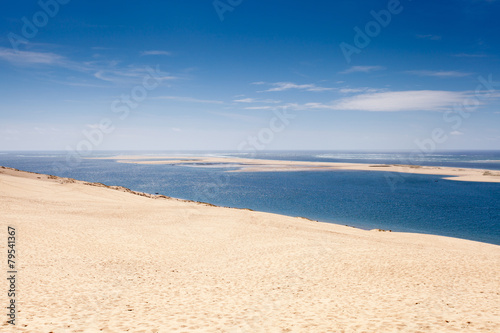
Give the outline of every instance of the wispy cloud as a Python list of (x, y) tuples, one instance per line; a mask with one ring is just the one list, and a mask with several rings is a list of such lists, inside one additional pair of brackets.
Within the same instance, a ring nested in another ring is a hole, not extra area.
[(247, 98), (243, 98), (245, 99), (240, 99), (234, 100), (234, 102), (239, 103), (257, 103), (274, 104), (279, 103), (282, 101), (270, 99), (261, 99)]
[(451, 134), (449, 135), (459, 136), (464, 134), (463, 132), (457, 131), (453, 131), (449, 133)]
[(339, 73), (341, 74), (358, 73), (356, 72), (368, 73), (370, 72), (383, 70), (386, 68), (382, 66), (353, 66), (348, 69), (341, 72)]
[(0, 58), (11, 63), (19, 65), (37, 65), (41, 64), (46, 65), (54, 65), (61, 66), (67, 62), (66, 58), (57, 54), (44, 52), (20, 51), (16, 51), (12, 49), (4, 48), (0, 48)]
[[(64, 56), (54, 53), (49, 52), (19, 51), (0, 47), (0, 59), (18, 66), (30, 68), (34, 66), (40, 67), (43, 66), (57, 67), (71, 70), (77, 72), (83, 73), (98, 80), (110, 82), (117, 84), (122, 83), (129, 83), (141, 80), (149, 74), (148, 69), (142, 66), (129, 65), (127, 66), (120, 66), (118, 61), (86, 61), (80, 62), (71, 60)], [(167, 74), (156, 69), (155, 78), (159, 81), (172, 80), (178, 78)], [(75, 85), (69, 82), (68, 85)], [(92, 82), (86, 84), (92, 85)]]
[(150, 50), (141, 52), (142, 57), (143, 56), (154, 55), (163, 55), (168, 56), (172, 54), (172, 53), (168, 51), (158, 50)]
[(418, 90), (416, 91), (407, 91), (387, 92), (363, 94), (358, 95), (341, 99), (334, 102), (331, 108), (337, 110), (383, 111), (441, 111), (450, 109), (455, 104), (463, 101), (466, 96), (463, 92), (426, 90)]
[(265, 110), (274, 109), (274, 107), (268, 106), (256, 106), (252, 107), (246, 107), (243, 109), (250, 110)]
[(470, 95), (466, 92), (441, 91), (435, 90), (417, 90), (415, 91), (399, 91), (370, 93), (366, 93), (338, 99), (328, 104), (320, 103), (312, 103), (289, 105), (289, 107), (306, 110), (309, 109), (318, 109), (341, 110), (346, 111), (350, 110), (357, 111), (384, 112), (413, 111), (444, 111), (452, 109), (454, 105), (462, 102)]
[(362, 87), (364, 88), (343, 88), (339, 89), (339, 92), (346, 94), (353, 93), (361, 93), (359, 92), (368, 93), (372, 93), (384, 91), (381, 89)]
[(421, 35), (423, 34), (418, 34), (415, 36), (419, 39), (436, 40), (441, 40), (442, 38), (442, 36), (430, 34)]
[(190, 97), (176, 96), (159, 96), (151, 98), (153, 99), (172, 100), (182, 102), (198, 103), (217, 104), (224, 104), (224, 102), (223, 101), (213, 100), (207, 100), (194, 98)]
[[(93, 76), (98, 79), (109, 82), (118, 83), (134, 82), (138, 80), (142, 80), (146, 76), (151, 74), (146, 68), (142, 67), (131, 66), (121, 67), (120, 68), (112, 66), (106, 66), (106, 69), (98, 69), (94, 72)], [(155, 79), (159, 81), (163, 81), (174, 80), (178, 78), (167, 73), (162, 73), (159, 71), (155, 75)], [(93, 66), (89, 70), (93, 71), (100, 67)]]
[[(330, 88), (318, 86), (314, 84), (297, 84), (289, 82), (278, 82), (274, 83), (270, 83), (268, 84), (274, 87), (267, 90), (261, 91), (259, 92), (273, 92), (284, 91), (294, 89), (314, 92), (318, 92), (335, 90), (335, 88)], [(261, 82), (254, 82), (253, 84), (265, 84), (267, 83)]]
[(81, 63), (71, 60), (64, 56), (55, 53), (49, 52), (23, 51), (18, 51), (6, 48), (0, 48), (0, 58), (17, 66), (30, 68), (34, 66), (40, 67), (44, 66), (57, 67), (68, 69), (81, 72), (90, 72), (95, 71), (96, 66), (92, 66), (92, 62), (84, 63), (86, 62)]
[[(385, 91), (385, 89), (367, 88), (344, 88), (338, 90), (343, 93), (350, 94), (350, 96), (337, 99), (328, 103), (318, 102), (311, 102), (302, 104), (296, 103), (288, 103), (281, 105), (250, 106), (243, 108), (247, 110), (270, 110), (285, 106), (291, 109), (300, 110), (332, 110), (347, 111), (351, 110), (356, 111), (383, 112), (418, 111), (446, 111), (463, 102), (468, 98), (473, 97), (473, 92), (461, 91), (463, 92), (434, 90)], [(495, 98), (490, 92), (487, 98)], [(483, 102), (477, 102), (482, 106)]]
[(439, 77), (443, 78), (452, 77), (463, 77), (468, 76), (474, 74), (472, 73), (463, 72), (457, 71), (440, 71), (420, 70), (414, 70), (410, 71), (405, 71), (405, 73), (415, 75), (424, 76)]

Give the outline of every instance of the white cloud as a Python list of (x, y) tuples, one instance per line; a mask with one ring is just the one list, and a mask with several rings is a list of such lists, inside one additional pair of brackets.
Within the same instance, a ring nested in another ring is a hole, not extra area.
[[(328, 109), (332, 108), (331, 105), (329, 105), (321, 103), (314, 102), (310, 102), (303, 105), (304, 108), (307, 109)], [(297, 105), (289, 104), (288, 107), (293, 107), (291, 108), (297, 107)], [(299, 106), (298, 108), (300, 108)]]
[(473, 74), (471, 73), (462, 72), (458, 71), (439, 71), (419, 70), (415, 70), (411, 71), (407, 71), (404, 73), (422, 76), (441, 77), (441, 78), (448, 77), (463, 77), (468, 76)]
[(12, 63), (22, 65), (38, 64), (51, 65), (61, 65), (65, 63), (66, 59), (59, 55), (52, 53), (39, 52), (23, 51), (16, 51), (12, 49), (4, 48), (0, 48), (0, 58)]
[(274, 107), (268, 106), (257, 106), (253, 107), (246, 107), (243, 109), (250, 110), (265, 110), (274, 109)]
[(251, 98), (244, 98), (246, 99), (242, 99), (234, 100), (234, 102), (241, 103), (254, 103), (255, 101), (255, 99)]
[[(334, 110), (347, 111), (392, 112), (415, 111), (443, 111), (452, 110), (454, 106), (461, 104), (469, 98), (474, 98), (474, 92), (470, 91), (458, 92), (450, 91), (428, 90), (402, 91), (386, 91), (368, 88), (362, 89), (352, 89), (347, 92), (362, 90), (365, 92), (359, 94), (334, 100), (330, 103), (312, 102), (302, 104), (294, 103), (289, 103), (279, 106), (263, 106), (247, 107), (244, 109), (253, 110), (264, 110), (275, 109), (281, 107), (285, 107), (296, 110)], [(478, 100), (478, 105), (485, 104)]]
[(423, 90), (419, 91), (408, 91), (386, 92), (362, 94), (337, 100), (330, 107), (331, 109), (338, 110), (384, 111), (441, 111), (450, 109), (454, 104), (462, 102), (467, 95), (462, 92)]
[(339, 90), (342, 93), (348, 94), (351, 93), (361, 93), (359, 92), (370, 93), (381, 92), (382, 90), (383, 89), (367, 88), (343, 88)]
[[(151, 74), (147, 68), (132, 65), (126, 66), (119, 66), (118, 61), (93, 61), (79, 62), (73, 61), (63, 56), (54, 53), (44, 52), (22, 51), (17, 51), (10, 49), (0, 47), (0, 58), (16, 65), (26, 67), (36, 65), (53, 66), (63, 68), (93, 76), (95, 78), (104, 81), (116, 83), (129, 83), (141, 80), (146, 76)], [(155, 72), (155, 79), (159, 81), (178, 79), (176, 77), (167, 75), (167, 73), (161, 72), (158, 67)], [(65, 83), (60, 81), (58, 83), (69, 85), (78, 85), (74, 80)], [(91, 83), (83, 83), (84, 86), (96, 86)]]
[(155, 97), (152, 99), (157, 99), (172, 100), (182, 102), (202, 103), (213, 104), (224, 104), (224, 102), (216, 100), (206, 100), (189, 97), (175, 96), (157, 96), (159, 97)]
[(164, 55), (168, 56), (171, 55), (171, 52), (167, 51), (157, 50), (150, 50), (141, 52), (142, 57), (143, 56), (154, 55)]
[[(105, 81), (116, 83), (135, 82), (133, 81), (142, 80), (144, 77), (152, 75), (146, 68), (138, 67), (131, 66), (122, 68), (111, 68), (114, 66), (110, 66), (106, 69), (97, 70), (93, 75), (96, 78)], [(161, 73), (159, 70), (155, 75), (155, 79), (159, 81), (173, 80), (178, 78), (173, 76), (166, 75), (166, 73)], [(91, 70), (95, 70), (92, 68), (97, 68), (102, 66), (93, 66), (88, 68)]]
[[(314, 84), (297, 84), (289, 82), (278, 82), (274, 83), (269, 84), (275, 87), (264, 91), (265, 92), (271, 92), (284, 91), (293, 89), (309, 91), (314, 92), (318, 92), (335, 90), (335, 88), (329, 88), (317, 86)], [(256, 84), (263, 84), (265, 83), (258, 82), (253, 83)]]
[(464, 134), (463, 132), (457, 131), (453, 131), (449, 133), (451, 134), (449, 135), (459, 136)]
[(339, 73), (344, 74), (346, 74), (360, 72), (366, 73), (374, 71), (384, 70), (385, 68), (386, 67), (378, 66), (353, 66), (348, 69)]
[(234, 100), (234, 102), (241, 103), (261, 103), (272, 104), (279, 103), (282, 101), (270, 99), (259, 99), (249, 98), (245, 98), (243, 99)]
[(109, 78), (105, 76), (103, 71), (99, 71), (95, 73), (94, 72), (94, 77), (101, 80), (106, 81), (114, 82), (113, 81), (115, 80), (111, 78)]

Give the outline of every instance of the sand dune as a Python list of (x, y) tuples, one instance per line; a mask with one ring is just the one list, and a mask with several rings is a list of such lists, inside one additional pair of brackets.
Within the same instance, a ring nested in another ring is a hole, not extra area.
[[(500, 246), (438, 236), (364, 230), (272, 214), (217, 207), (161, 197), (137, 195), (122, 189), (0, 168), (1, 254), (6, 255), (6, 225), (14, 225), (18, 232), (19, 268), (18, 325), (14, 329), (2, 320), (1, 331), (11, 332), (350, 332), (500, 332)], [(1, 291), (0, 301), (6, 303), (6, 292)]]

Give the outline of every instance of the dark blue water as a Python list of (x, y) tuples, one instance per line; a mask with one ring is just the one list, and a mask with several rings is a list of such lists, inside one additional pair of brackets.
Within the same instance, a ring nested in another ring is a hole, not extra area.
[[(403, 174), (403, 176), (385, 172), (343, 171), (227, 173), (228, 168), (198, 168), (186, 166), (121, 164), (110, 160), (82, 160), (78, 163), (68, 164), (64, 153), (51, 152), (21, 153), (0, 153), (0, 165), (7, 166), (34, 172), (52, 174), (111, 185), (120, 185), (138, 191), (163, 194), (169, 196), (212, 203), (217, 205), (244, 208), (295, 216), (371, 229), (376, 228), (443, 235), (500, 244), (500, 183), (463, 182), (444, 180), (437, 176)], [(408, 154), (404, 153), (342, 152), (270, 152), (251, 157), (287, 160), (410, 164)], [(426, 156), (427, 160), (419, 164), (466, 167), (500, 170), (500, 152), (448, 152)], [(216, 152), (216, 155), (249, 157), (235, 152)], [(111, 156), (118, 154), (113, 152), (103, 152), (94, 155)], [(172, 153), (149, 152), (149, 154), (167, 155)], [(126, 152), (126, 154), (138, 154), (138, 152)]]

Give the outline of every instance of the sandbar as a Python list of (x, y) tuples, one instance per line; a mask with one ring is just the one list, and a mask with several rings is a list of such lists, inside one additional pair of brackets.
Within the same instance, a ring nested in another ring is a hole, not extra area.
[(97, 159), (112, 159), (119, 163), (143, 164), (158, 165), (178, 165), (198, 167), (223, 167), (232, 168), (227, 172), (280, 172), (303, 171), (336, 171), (344, 170), (385, 172), (390, 181), (399, 182), (397, 174), (414, 174), (437, 175), (448, 180), (476, 182), (500, 182), (500, 171), (481, 169), (449, 167), (412, 165), (406, 164), (378, 164), (323, 162), (295, 161), (258, 159), (227, 157), (185, 156), (131, 156), (123, 155), (121, 156), (94, 158)]

